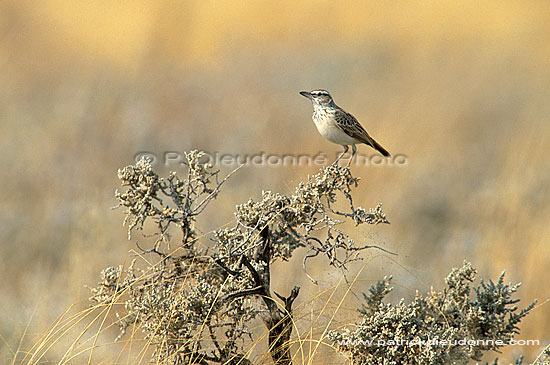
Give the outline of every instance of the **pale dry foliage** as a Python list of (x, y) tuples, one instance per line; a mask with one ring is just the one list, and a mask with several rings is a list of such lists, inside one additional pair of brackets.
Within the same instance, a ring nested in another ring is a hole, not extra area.
[[(235, 170), (222, 180), (211, 165), (201, 162), (202, 152), (192, 151), (186, 154), (187, 173), (184, 179), (171, 172), (167, 178), (158, 177), (147, 158), (118, 171), (124, 192), (115, 192), (120, 206), (124, 208), (128, 234), (138, 231), (145, 237), (155, 237), (152, 247), (145, 249), (137, 245), (140, 257), (151, 256), (140, 269), (134, 260), (130, 266), (105, 269), (98, 287), (92, 289), (92, 301), (101, 304), (124, 303), (116, 309), (121, 338), (129, 327), (139, 328), (154, 349), (153, 362), (178, 364), (197, 363), (250, 364), (250, 344), (258, 340), (250, 324), (259, 317), (267, 327), (268, 351), (276, 364), (292, 364), (293, 303), (300, 292), (296, 285), (287, 297), (270, 291), (270, 267), (276, 260), (289, 260), (299, 246), (310, 250), (303, 258), (303, 273), (316, 283), (307, 273), (306, 260), (320, 254), (345, 276), (350, 263), (361, 259), (360, 252), (369, 248), (383, 249), (377, 246), (358, 244), (339, 226), (347, 221), (356, 225), (389, 223), (379, 204), (370, 210), (354, 206), (352, 190), (360, 180), (352, 176), (349, 168), (330, 165), (297, 186), (294, 193), (286, 195), (264, 190), (259, 201), (251, 200), (236, 206), (234, 227), (215, 230), (209, 237), (213, 244), (204, 244), (205, 235), (199, 234), (196, 224), (205, 207), (219, 195), (222, 186)], [(490, 339), (507, 341), (519, 332), (518, 323), (533, 307), (535, 302), (519, 312), (515, 304), (520, 300), (511, 298), (520, 285), (504, 284), (502, 274), (496, 284), (491, 281), (472, 288), (476, 270), (466, 261), (461, 269), (453, 269), (446, 279), (446, 288), (440, 292), (433, 291), (425, 296), (418, 294), (411, 303), (384, 304), (383, 299), (390, 291), (391, 277), (371, 288), (354, 329), (331, 330), (323, 341), (330, 341), (355, 364), (375, 364), (423, 363), (438, 364), (479, 360), (484, 352), (499, 349), (500, 345), (403, 346), (398, 345), (380, 346), (353, 344), (349, 341), (433, 340)], [(177, 242), (170, 232), (177, 228)]]
[[(479, 286), (471, 286), (475, 279), (476, 271), (469, 262), (465, 262), (461, 268), (454, 268), (445, 280), (446, 286), (441, 292), (432, 291), (425, 296), (418, 294), (411, 303), (406, 303), (402, 300), (396, 305), (381, 302), (391, 290), (391, 277), (371, 287), (368, 295), (364, 295), (365, 303), (360, 311), (360, 318), (354, 330), (346, 329), (330, 332), (328, 337), (338, 344), (338, 349), (346, 353), (354, 364), (373, 364), (377, 363), (390, 364), (434, 364), (467, 363), (471, 360), (480, 361), (483, 353), (501, 348), (519, 332), (518, 323), (534, 308), (535, 301), (520, 311), (515, 305), (520, 300), (511, 298), (521, 284), (504, 284), (504, 271), (495, 284), (491, 279), (488, 283), (481, 280)], [(424, 345), (430, 341), (445, 342), (449, 345)], [(464, 340), (480, 342), (466, 344)], [(504, 342), (499, 344), (497, 340)]]
[[(299, 287), (295, 287), (287, 297), (274, 293), (280, 302), (275, 300), (270, 289), (270, 267), (276, 260), (288, 260), (299, 246), (309, 250), (302, 263), (305, 271), (307, 259), (321, 254), (327, 258), (329, 264), (346, 272), (347, 264), (360, 259), (359, 251), (379, 247), (359, 244), (338, 227), (346, 220), (359, 224), (389, 223), (380, 205), (368, 210), (354, 205), (350, 191), (358, 182), (347, 168), (331, 165), (299, 184), (294, 194), (285, 195), (264, 190), (261, 201), (250, 200), (236, 207), (234, 227), (216, 230), (209, 238), (215, 243), (211, 248), (199, 242), (204, 236), (198, 235), (195, 223), (207, 205), (217, 197), (223, 184), (231, 174), (220, 181), (218, 171), (201, 161), (202, 152), (194, 151), (186, 154), (187, 173), (184, 180), (172, 172), (167, 178), (158, 177), (146, 159), (118, 171), (125, 191), (115, 193), (121, 207), (125, 208), (128, 235), (139, 230), (144, 236), (156, 238), (152, 248), (144, 249), (139, 246), (141, 256), (148, 254), (154, 255), (145, 268), (138, 269), (133, 263), (129, 268), (106, 268), (98, 287), (93, 289), (93, 301), (100, 303), (124, 302), (124, 310), (117, 313), (122, 336), (129, 326), (139, 326), (155, 349), (155, 361), (175, 363), (247, 363), (245, 341), (254, 335), (249, 328), (251, 320), (260, 317), (268, 328), (269, 351), (275, 363), (291, 363), (290, 338), (292, 330), (292, 305), (299, 293)], [(170, 251), (171, 238), (170, 227), (177, 227), (179, 234), (176, 250)], [(334, 208), (338, 197), (346, 199), (347, 210), (343, 211)], [(147, 221), (154, 222), (153, 232), (144, 232)]]

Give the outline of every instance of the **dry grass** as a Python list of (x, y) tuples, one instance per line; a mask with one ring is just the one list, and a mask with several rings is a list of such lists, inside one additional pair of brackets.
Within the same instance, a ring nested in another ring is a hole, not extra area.
[[(376, 2), (353, 1), (344, 6), (330, 1), (230, 1), (224, 2), (120, 1), (107, 7), (105, 2), (9, 1), (0, 2), (0, 155), (2, 186), (0, 197), (0, 272), (4, 283), (0, 300), (0, 359), (17, 363), (24, 358), (12, 356), (16, 349), (31, 350), (62, 313), (83, 316), (88, 285), (95, 284), (100, 269), (119, 264), (133, 246), (120, 225), (120, 214), (109, 210), (115, 203), (116, 169), (131, 162), (136, 151), (181, 151), (196, 148), (233, 153), (327, 153), (331, 158), (338, 149), (317, 136), (310, 119), (310, 106), (296, 92), (321, 87), (330, 90), (338, 103), (358, 117), (373, 136), (393, 152), (409, 156), (408, 167), (354, 168), (354, 174), (369, 180), (356, 195), (368, 202), (381, 201), (392, 223), (391, 229), (367, 228), (356, 235), (400, 254), (397, 259), (373, 253), (358, 283), (363, 289), (389, 273), (402, 288), (394, 293), (394, 299), (414, 296), (414, 289), (427, 290), (465, 258), (480, 270), (480, 277), (495, 277), (506, 267), (509, 280), (522, 283), (523, 304), (538, 298), (540, 303), (522, 324), (522, 339), (541, 339), (541, 347), (548, 344), (550, 290), (542, 278), (550, 262), (550, 190), (549, 142), (550, 42), (549, 6), (543, 1), (506, 1)], [(201, 228), (204, 233), (231, 222), (233, 217), (216, 213), (232, 211), (235, 204), (260, 195), (262, 189), (287, 191), (316, 167), (274, 168), (252, 168), (228, 183), (225, 196), (208, 213), (211, 226)], [(285, 293), (303, 280), (301, 298), (314, 297), (318, 288), (307, 288), (307, 278), (281, 273), (272, 286)], [(48, 360), (59, 361), (79, 333), (92, 334), (81, 321), (65, 339), (50, 349)], [(510, 359), (522, 352), (530, 362), (542, 348), (518, 347), (506, 349), (501, 358)], [(116, 344), (95, 350), (107, 364), (123, 351)], [(312, 270), (312, 276), (328, 275), (320, 259)], [(343, 305), (351, 310), (359, 305), (349, 295)], [(338, 276), (328, 276), (329, 285), (337, 285)]]

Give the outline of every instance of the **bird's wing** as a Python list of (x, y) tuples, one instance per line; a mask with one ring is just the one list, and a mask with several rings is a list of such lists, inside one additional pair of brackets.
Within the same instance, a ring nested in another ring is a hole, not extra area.
[(371, 137), (366, 131), (360, 124), (354, 116), (340, 109), (336, 109), (335, 116), (336, 123), (345, 133), (354, 138), (372, 147), (383, 155), (387, 157), (391, 156), (389, 152)]
[(366, 131), (360, 124), (354, 116), (338, 108), (335, 112), (335, 120), (337, 124), (344, 132), (350, 136), (359, 140), (362, 142), (373, 146), (373, 140)]

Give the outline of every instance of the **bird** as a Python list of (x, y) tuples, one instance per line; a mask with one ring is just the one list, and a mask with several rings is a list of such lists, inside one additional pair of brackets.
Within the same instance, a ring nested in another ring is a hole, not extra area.
[(347, 166), (349, 167), (357, 151), (356, 144), (363, 143), (372, 147), (386, 157), (391, 157), (390, 153), (370, 136), (354, 116), (336, 105), (330, 93), (325, 90), (320, 89), (311, 91), (300, 91), (301, 95), (311, 100), (313, 107), (313, 112), (312, 119), (317, 128), (318, 132), (325, 138), (331, 142), (342, 145), (345, 149), (332, 164), (337, 164), (340, 159), (348, 152), (350, 144), (352, 147), (352, 154)]

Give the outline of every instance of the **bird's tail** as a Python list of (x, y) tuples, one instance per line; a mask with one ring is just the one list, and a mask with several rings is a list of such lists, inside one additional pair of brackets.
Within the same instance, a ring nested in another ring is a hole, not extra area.
[(375, 149), (380, 152), (383, 156), (388, 157), (390, 157), (391, 156), (389, 152), (373, 139), (371, 137), (370, 142), (371, 142), (370, 145)]

